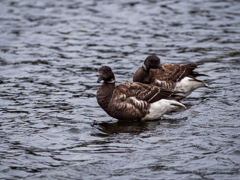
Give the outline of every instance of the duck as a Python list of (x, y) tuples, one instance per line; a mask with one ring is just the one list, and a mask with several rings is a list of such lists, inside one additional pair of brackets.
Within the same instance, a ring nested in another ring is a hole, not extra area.
[(181, 108), (187, 109), (184, 105), (177, 100), (172, 97), (173, 91), (164, 89), (157, 86), (150, 85), (137, 82), (126, 82), (115, 86), (115, 77), (113, 72), (111, 68), (107, 66), (102, 66), (98, 71), (99, 76), (97, 82), (103, 81), (97, 92), (96, 98), (99, 105), (108, 115), (112, 117), (120, 120), (135, 121), (155, 120), (159, 119), (166, 113), (174, 111)]
[(196, 79), (196, 77), (201, 76), (207, 76), (209, 75), (199, 73), (194, 71), (198, 66), (199, 64), (195, 63), (191, 63), (182, 65), (174, 64), (161, 64), (160, 59), (158, 56), (154, 55), (149, 55), (145, 60), (142, 66), (135, 73), (133, 77), (133, 82), (138, 82), (146, 84), (148, 84), (171, 90), (175, 92), (172, 96), (173, 96), (177, 99), (180, 100), (188, 96), (195, 90), (201, 87), (209, 87), (204, 81)]

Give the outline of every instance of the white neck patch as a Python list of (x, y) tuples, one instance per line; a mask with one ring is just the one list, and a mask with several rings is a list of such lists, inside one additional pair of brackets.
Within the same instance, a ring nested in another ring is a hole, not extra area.
[(115, 83), (115, 79), (112, 79), (108, 81), (103, 81), (106, 83)]
[(148, 70), (145, 64), (144, 65), (144, 62), (142, 66), (145, 71), (149, 71)]

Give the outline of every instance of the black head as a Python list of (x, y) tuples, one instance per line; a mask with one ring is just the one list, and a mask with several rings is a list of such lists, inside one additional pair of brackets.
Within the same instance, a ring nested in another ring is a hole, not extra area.
[(104, 80), (104, 82), (111, 83), (112, 83), (116, 80), (115, 79), (114, 75), (110, 67), (106, 66), (102, 66), (99, 70), (99, 77), (97, 82), (99, 83), (100, 81)]
[(160, 59), (155, 55), (150, 55), (152, 56), (149, 56), (145, 59), (144, 64), (146, 68), (146, 70), (153, 69), (160, 69), (164, 71), (164, 69), (161, 65), (160, 63)]

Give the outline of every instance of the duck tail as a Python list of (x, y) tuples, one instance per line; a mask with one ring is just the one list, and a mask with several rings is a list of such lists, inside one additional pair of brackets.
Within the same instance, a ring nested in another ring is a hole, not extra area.
[(169, 104), (174, 107), (178, 107), (186, 109), (186, 106), (184, 105), (180, 102), (176, 100), (171, 100), (173, 101)]
[(186, 106), (183, 104), (177, 99), (173, 97), (170, 97), (165, 99), (169, 100), (168, 101), (170, 106), (170, 110), (174, 110), (179, 108), (183, 108), (186, 109)]
[(189, 81), (193, 82), (194, 88), (195, 89), (199, 88), (200, 87), (205, 87), (209, 88), (209, 87), (204, 81), (196, 79), (195, 77), (194, 79), (190, 79)]

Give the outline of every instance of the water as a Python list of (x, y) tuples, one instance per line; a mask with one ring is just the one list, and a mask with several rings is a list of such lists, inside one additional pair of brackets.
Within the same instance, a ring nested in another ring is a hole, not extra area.
[[(235, 180), (240, 179), (240, 109), (239, 105), (240, 95), (239, 89), (240, 49), (240, 3), (236, 0), (209, 0), (164, 1), (98, 0), (81, 1), (73, 0), (50, 1), (0, 0), (0, 7), (0, 161), (0, 179), (142, 179), (228, 179)], [(131, 81), (134, 73), (141, 65), (144, 59), (151, 54), (157, 54), (163, 63), (171, 62), (181, 64), (191, 62), (204, 63), (197, 70), (210, 76), (205, 79), (211, 89), (199, 89), (181, 102), (187, 106), (187, 110), (175, 112), (164, 116), (161, 120), (149, 122), (129, 122), (119, 121), (108, 116), (98, 105), (96, 99), (96, 92), (100, 84), (96, 83), (99, 68), (104, 65), (110, 66), (114, 71), (117, 83)]]

